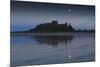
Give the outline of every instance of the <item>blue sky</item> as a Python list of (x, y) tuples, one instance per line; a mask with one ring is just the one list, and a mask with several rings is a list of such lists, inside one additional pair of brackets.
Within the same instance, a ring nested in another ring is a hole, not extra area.
[(95, 27), (95, 6), (83, 5), (85, 6), (81, 5), (63, 4), (53, 4), (47, 3), (31, 2), (16, 1), (12, 1), (11, 4), (11, 31), (22, 31), (30, 29), (36, 27), (36, 25), (47, 22), (51, 22), (53, 20), (57, 20), (59, 23), (60, 24), (67, 22), (72, 24), (72, 26), (76, 29), (94, 29)]

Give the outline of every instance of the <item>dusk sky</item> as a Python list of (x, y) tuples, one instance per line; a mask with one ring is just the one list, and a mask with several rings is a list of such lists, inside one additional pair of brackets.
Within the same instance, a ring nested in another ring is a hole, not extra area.
[(66, 22), (71, 23), (74, 28), (77, 29), (94, 29), (95, 27), (95, 6), (83, 5), (85, 6), (80, 5), (76, 5), (62, 4), (54, 4), (46, 3), (32, 2), (16, 1), (11, 1), (11, 31), (22, 31), (30, 29), (36, 27), (36, 25), (47, 22), (51, 22), (53, 20), (57, 20), (59, 24), (65, 23)]

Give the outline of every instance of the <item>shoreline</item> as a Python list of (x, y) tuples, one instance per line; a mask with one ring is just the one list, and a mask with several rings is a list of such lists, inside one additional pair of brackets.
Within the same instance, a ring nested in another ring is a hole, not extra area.
[(11, 36), (15, 36), (13, 35), (17, 36), (15, 35), (23, 36), (21, 35), (25, 36), (23, 35), (27, 36), (31, 36), (29, 35), (36, 36), (65, 36), (69, 35), (67, 36), (72, 35), (95, 35), (95, 33), (93, 32), (89, 33), (85, 32), (69, 32), (65, 33), (67, 32), (59, 33), (28, 33), (22, 32), (20, 33), (11, 33)]

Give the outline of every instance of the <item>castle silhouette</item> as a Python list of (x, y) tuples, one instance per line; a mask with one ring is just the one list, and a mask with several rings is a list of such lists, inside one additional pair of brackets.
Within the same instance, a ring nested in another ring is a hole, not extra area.
[(71, 23), (68, 24), (67, 22), (64, 24), (58, 24), (58, 21), (54, 20), (50, 23), (46, 23), (38, 25), (33, 29), (28, 30), (31, 32), (72, 32), (76, 30), (72, 27)]
[(67, 22), (64, 24), (58, 24), (58, 21), (54, 20), (53, 21), (46, 23), (37, 25), (36, 27), (25, 31), (20, 31), (10, 32), (13, 33), (43, 33), (41, 32), (46, 33), (57, 33), (70, 32), (84, 33), (95, 33), (95, 29), (91, 29), (89, 30), (85, 29), (81, 30), (82, 29), (77, 29), (77, 30), (73, 28), (74, 27), (70, 24), (72, 23), (67, 23)]

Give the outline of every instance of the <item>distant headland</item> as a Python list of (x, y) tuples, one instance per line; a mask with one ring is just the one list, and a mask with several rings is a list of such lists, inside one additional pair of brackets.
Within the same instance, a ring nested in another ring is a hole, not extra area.
[(80, 33), (84, 32), (89, 33), (94, 33), (96, 31), (94, 30), (85, 30), (87, 29), (83, 30), (79, 29), (79, 30), (74, 29), (72, 25), (70, 24), (72, 23), (67, 23), (67, 22), (64, 24), (58, 24), (58, 21), (54, 20), (53, 21), (46, 23), (37, 25), (35, 28), (27, 30), (28, 31), (22, 31), (12, 32), (15, 33), (21, 33), (19, 32), (23, 33), (21, 32), (26, 33), (61, 33), (74, 32), (82, 32)]

